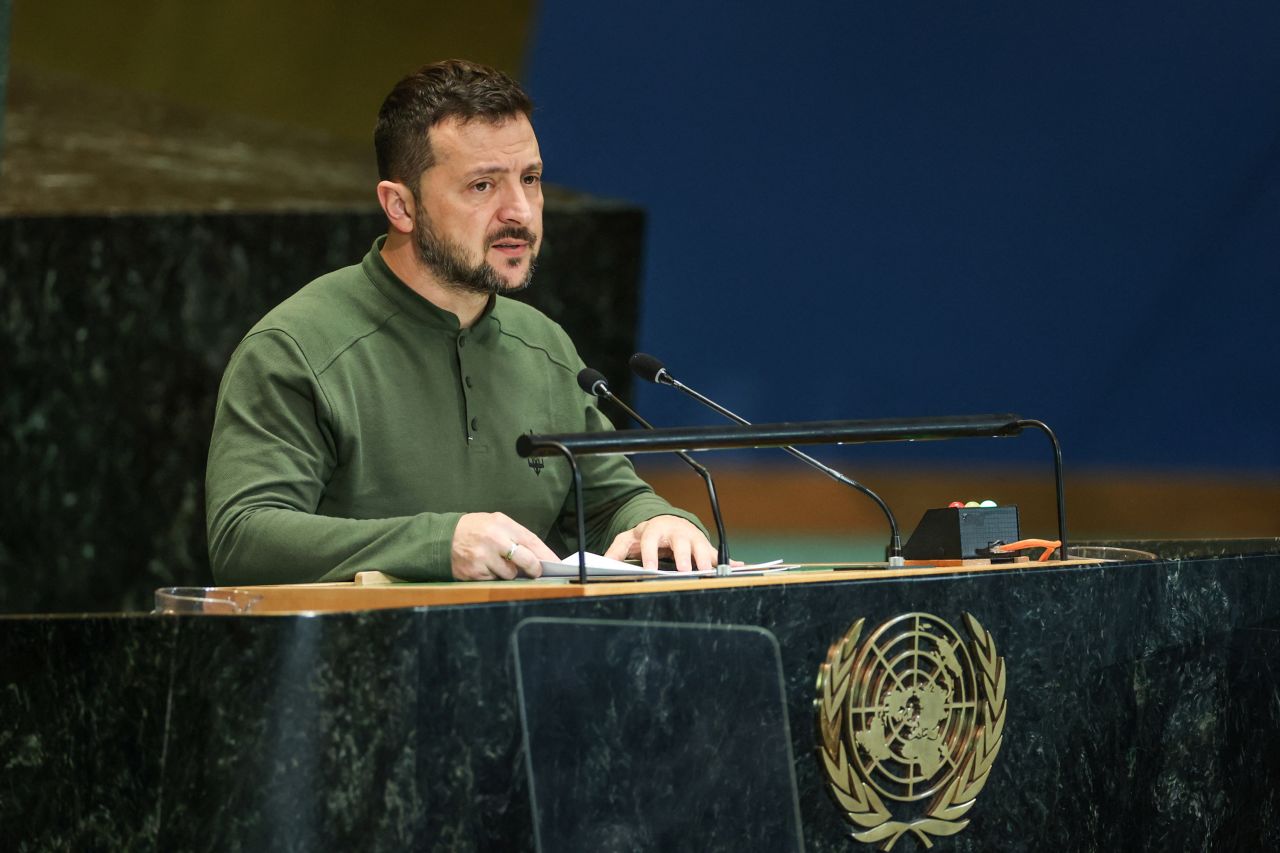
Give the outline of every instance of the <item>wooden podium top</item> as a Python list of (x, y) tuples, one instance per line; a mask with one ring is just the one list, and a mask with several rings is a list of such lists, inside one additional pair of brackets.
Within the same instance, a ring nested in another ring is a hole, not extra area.
[(893, 567), (882, 564), (808, 564), (784, 573), (735, 577), (639, 578), (593, 580), (584, 586), (573, 579), (549, 579), (473, 582), (397, 583), (378, 582), (379, 573), (365, 573), (360, 583), (351, 582), (158, 590), (156, 611), (164, 613), (188, 613), (270, 615), (456, 605), (677, 592), (684, 591), (867, 580), (885, 580), (983, 572), (1028, 572), (1099, 563), (1105, 561), (1075, 559), (1062, 561)]

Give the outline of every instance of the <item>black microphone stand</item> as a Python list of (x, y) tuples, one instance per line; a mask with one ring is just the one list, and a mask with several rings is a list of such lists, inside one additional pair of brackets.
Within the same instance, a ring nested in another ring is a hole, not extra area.
[[(684, 451), (676, 451), (675, 455), (688, 464), (704, 480), (708, 493), (718, 538), (717, 564), (717, 574), (727, 574), (730, 563), (730, 557), (725, 528), (713, 481), (708, 469), (699, 463)], [(618, 397), (612, 393), (602, 375), (588, 368), (580, 372), (579, 381), (583, 388), (594, 395), (612, 402), (643, 427), (648, 430), (655, 430), (654, 426)]]
[[(884, 514), (891, 529), (891, 540), (886, 550), (886, 559), (890, 566), (905, 566), (899, 527), (895, 516), (882, 498), (869, 488), (792, 446), (783, 446), (782, 450), (833, 479), (858, 491), (873, 500)], [(636, 353), (629, 362), (633, 371), (638, 377), (652, 382), (673, 387), (732, 421), (744, 426), (753, 426), (750, 422), (674, 378), (656, 358), (643, 353)]]
[(636, 434), (618, 432), (520, 436), (516, 443), (517, 453), (523, 457), (547, 455), (552, 452), (587, 454), (625, 454), (663, 452), (688, 449), (707, 450), (789, 446), (799, 444), (868, 443), (875, 442), (941, 440), (976, 437), (1001, 437), (1018, 435), (1027, 427), (1040, 429), (1049, 436), (1055, 455), (1055, 472), (1061, 554), (1068, 555), (1065, 508), (1060, 446), (1052, 432), (1043, 422), (1010, 414), (989, 414), (927, 418), (781, 423), (747, 426), (658, 429)]
[(554, 441), (544, 442), (545, 447), (564, 456), (571, 468), (575, 505), (577, 533), (579, 541), (578, 554), (579, 583), (585, 585), (587, 581), (585, 524), (582, 477), (580, 469), (571, 450), (561, 443)]

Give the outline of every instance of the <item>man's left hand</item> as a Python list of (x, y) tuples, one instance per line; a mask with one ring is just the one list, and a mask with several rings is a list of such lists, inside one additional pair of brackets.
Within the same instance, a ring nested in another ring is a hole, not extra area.
[(657, 569), (660, 555), (674, 560), (678, 571), (688, 572), (695, 566), (702, 571), (715, 568), (718, 551), (694, 524), (679, 516), (663, 515), (652, 518), (617, 536), (604, 555), (610, 559), (624, 560), (639, 555), (645, 569)]

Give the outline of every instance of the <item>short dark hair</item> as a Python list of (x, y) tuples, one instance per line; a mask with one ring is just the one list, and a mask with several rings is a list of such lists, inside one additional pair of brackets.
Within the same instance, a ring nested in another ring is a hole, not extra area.
[(380, 179), (406, 183), (416, 197), (418, 179), (435, 161), (428, 135), (430, 128), (451, 117), (466, 122), (477, 120), (499, 123), (518, 115), (532, 116), (533, 104), (520, 85), (503, 72), (477, 63), (454, 59), (426, 65), (399, 81), (382, 103), (374, 133), (375, 150)]

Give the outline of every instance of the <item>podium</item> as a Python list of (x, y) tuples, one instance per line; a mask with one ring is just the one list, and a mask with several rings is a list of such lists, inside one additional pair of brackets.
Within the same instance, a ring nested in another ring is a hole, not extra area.
[[(1158, 560), (1077, 565), (808, 572), (809, 578), (726, 578), (587, 586), (506, 585), (507, 598), (486, 600), (481, 586), (453, 584), (340, 590), (345, 607), (225, 615), (118, 615), (0, 619), (0, 734), (7, 758), (0, 770), (0, 836), (40, 848), (539, 850), (539, 837), (583, 839), (601, 849), (681, 849), (681, 839), (660, 832), (682, 808), (704, 835), (689, 835), (690, 849), (870, 850), (849, 836), (866, 830), (836, 798), (824, 759), (819, 676), (837, 648), (864, 648), (880, 627), (909, 616), (940, 638), (949, 625), (971, 650), (968, 616), (979, 623), (1004, 670), (1002, 741), (961, 830), (929, 838), (938, 850), (1270, 849), (1280, 840), (1280, 541), (1147, 544)], [(882, 797), (886, 826), (915, 819), (930, 806)], [(841, 722), (841, 734), (862, 743), (875, 724), (867, 709)], [(897, 714), (898, 736), (925, 731), (919, 706), (909, 725)], [(686, 738), (675, 753), (663, 753), (663, 735)], [(893, 849), (923, 849), (908, 832)], [(993, 706), (990, 689), (975, 681), (978, 698)], [(267, 601), (271, 589), (237, 591)]]

